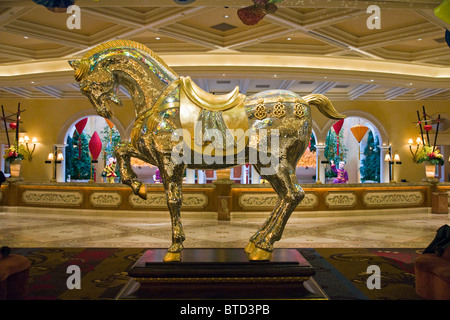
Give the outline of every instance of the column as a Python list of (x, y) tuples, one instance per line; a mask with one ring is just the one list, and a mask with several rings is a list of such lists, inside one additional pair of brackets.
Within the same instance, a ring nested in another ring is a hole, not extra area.
[(251, 166), (251, 171), (252, 169), (251, 174), (252, 172), (251, 177), (251, 184), (258, 184), (262, 183), (260, 181), (261, 178), (259, 174), (253, 166)]
[(4, 172), (5, 172), (5, 159), (3, 157), (4, 153), (5, 155), (5, 151), (6, 149), (5, 144), (0, 144), (0, 155), (1, 153), (0, 162), (0, 170)]
[(321, 183), (326, 183), (325, 172), (325, 167), (327, 166), (322, 165), (321, 162), (322, 161), (326, 160), (324, 155), (325, 145), (321, 144), (316, 144), (316, 182), (317, 184), (320, 180)]
[(59, 182), (65, 182), (65, 150), (66, 144), (54, 144), (54, 145), (57, 149), (57, 155), (60, 151), (63, 154), (64, 158), (61, 162), (61, 163), (56, 164), (56, 181)]
[(205, 172), (203, 170), (199, 170), (197, 171), (198, 177), (198, 183), (201, 184), (205, 184), (206, 182)]
[(384, 160), (387, 153), (388, 155), (390, 146), (389, 146), (384, 145), (379, 147), (380, 149), (380, 183), (388, 183), (390, 182), (389, 175), (389, 162), (385, 161)]
[(186, 183), (191, 184), (195, 184), (195, 170), (191, 169), (186, 169)]

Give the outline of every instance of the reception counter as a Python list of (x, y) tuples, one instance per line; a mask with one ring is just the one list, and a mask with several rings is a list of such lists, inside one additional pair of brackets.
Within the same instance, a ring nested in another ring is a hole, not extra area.
[[(0, 202), (1, 207), (60, 208), (64, 209), (105, 210), (143, 212), (167, 211), (165, 192), (162, 184), (147, 184), (147, 200), (142, 199), (132, 193), (131, 188), (122, 184), (96, 183), (34, 183), (22, 181), (8, 181), (1, 187)], [(306, 212), (361, 211), (403, 209), (407, 210), (413, 208), (433, 211), (433, 201), (439, 201), (440, 213), (444, 213), (442, 208), (448, 208), (448, 196), (450, 192), (450, 183), (441, 183), (420, 182), (416, 183), (356, 184), (306, 184), (302, 185), (306, 195), (294, 212)], [(270, 212), (275, 204), (277, 196), (269, 184), (247, 185), (235, 184), (229, 180), (219, 180), (209, 184), (185, 184), (183, 188), (183, 212), (210, 212), (217, 213), (219, 219), (226, 220), (233, 214), (250, 214), (258, 212)]]

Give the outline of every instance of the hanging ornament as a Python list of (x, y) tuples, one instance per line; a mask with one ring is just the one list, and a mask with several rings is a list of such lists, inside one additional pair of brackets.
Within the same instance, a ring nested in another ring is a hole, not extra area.
[(56, 13), (67, 13), (67, 8), (72, 5), (77, 1), (75, 0), (32, 0), (37, 4), (42, 5), (48, 9), (49, 10)]
[(344, 119), (342, 119), (338, 121), (333, 125), (333, 128), (337, 136), (337, 156), (339, 156), (339, 134), (343, 125), (344, 121)]
[(434, 9), (434, 12), (435, 16), (436, 16), (448, 24), (450, 24), (450, 0), (444, 0), (439, 6)]
[(95, 131), (89, 142), (89, 150), (91, 154), (93, 160), (97, 160), (102, 148), (102, 143), (100, 138), (97, 132)]
[(75, 124), (75, 128), (80, 136), (83, 131), (87, 123), (88, 119), (89, 118), (85, 118), (79, 121), (79, 122)]
[(432, 130), (432, 125), (428, 124), (427, 124), (423, 126), (424, 130), (428, 132)]
[(254, 25), (256, 24), (265, 17), (266, 13), (261, 6), (253, 5), (251, 6), (250, 6), (238, 9), (237, 12), (239, 19), (246, 25)]
[[(363, 125), (358, 124), (352, 127), (351, 126), (351, 130), (358, 143), (360, 143), (363, 138), (368, 130), (368, 127)], [(359, 160), (360, 158), (360, 152), (358, 152)]]
[(174, 2), (178, 4), (183, 5), (189, 4), (194, 2), (197, 0), (173, 0)]
[(105, 120), (110, 129), (113, 129), (114, 125), (114, 123), (108, 119), (105, 118)]
[(10, 123), (9, 126), (11, 129), (15, 130), (17, 127), (17, 123), (13, 122), (14, 123)]
[(363, 125), (358, 124), (352, 127), (351, 126), (351, 131), (358, 142), (359, 144), (365, 135), (368, 129), (368, 127)]
[(81, 135), (87, 123), (88, 119), (89, 118), (84, 118), (75, 124), (76, 131), (78, 134), (79, 135), (78, 140), (78, 160), (82, 159), (81, 158), (82, 148), (81, 138)]
[(450, 47), (450, 32), (447, 28), (445, 34), (445, 39), (448, 46)]

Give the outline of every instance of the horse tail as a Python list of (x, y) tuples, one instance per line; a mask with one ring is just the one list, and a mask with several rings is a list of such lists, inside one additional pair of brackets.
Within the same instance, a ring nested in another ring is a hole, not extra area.
[(338, 113), (334, 107), (331, 102), (326, 96), (319, 94), (310, 94), (301, 98), (306, 101), (310, 106), (313, 105), (317, 107), (320, 112), (324, 115), (329, 118), (339, 120), (337, 119), (342, 119), (346, 118), (346, 116)]

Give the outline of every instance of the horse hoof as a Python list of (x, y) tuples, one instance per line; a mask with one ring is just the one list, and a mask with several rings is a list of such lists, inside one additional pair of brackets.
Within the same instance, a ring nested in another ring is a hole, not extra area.
[(249, 260), (254, 261), (270, 261), (272, 258), (272, 252), (267, 251), (256, 247), (255, 248), (249, 255)]
[(244, 251), (245, 251), (247, 255), (251, 254), (252, 252), (255, 248), (255, 244), (253, 242), (249, 242), (245, 248)]
[(181, 253), (179, 252), (167, 252), (163, 259), (164, 262), (177, 262), (181, 261)]
[(145, 200), (147, 199), (147, 194), (145, 184), (142, 184), (139, 189), (138, 192), (138, 196)]

